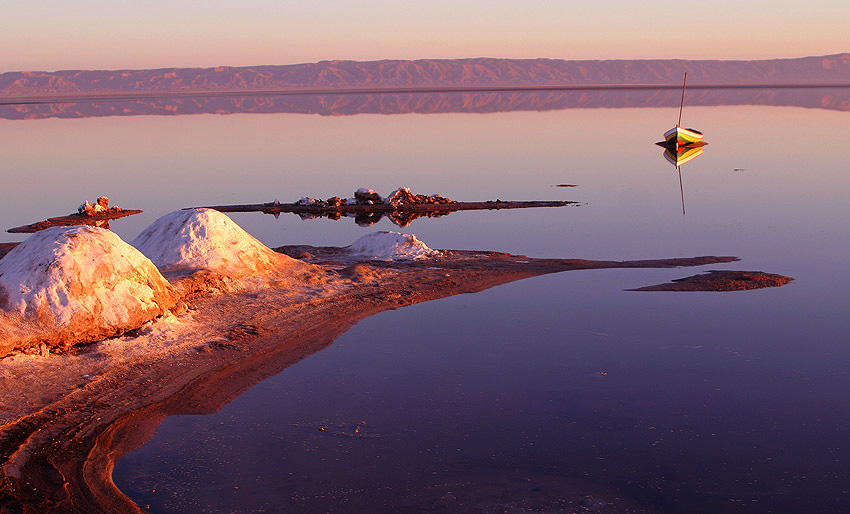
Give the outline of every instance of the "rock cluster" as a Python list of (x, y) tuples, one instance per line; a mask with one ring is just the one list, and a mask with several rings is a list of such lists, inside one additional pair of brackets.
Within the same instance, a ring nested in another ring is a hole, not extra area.
[[(81, 214), (91, 216), (109, 211), (110, 210), (108, 197), (104, 196), (97, 197), (96, 204), (90, 204), (87, 199), (78, 209), (78, 213)], [(117, 207), (112, 207), (111, 210), (121, 210)]]
[(329, 208), (354, 205), (361, 206), (377, 206), (381, 205), (397, 207), (407, 205), (433, 205), (453, 203), (458, 203), (441, 195), (428, 195), (414, 194), (408, 187), (400, 187), (384, 198), (372, 189), (362, 188), (358, 189), (351, 198), (343, 199), (337, 196), (331, 197), (326, 200), (304, 197), (297, 201), (295, 205), (315, 206), (325, 208)]
[(394, 206), (420, 204), (438, 204), (457, 203), (440, 195), (421, 195), (413, 194), (408, 187), (400, 187), (386, 198), (385, 203)]
[(384, 202), (383, 198), (377, 193), (373, 190), (365, 188), (359, 188), (354, 194), (355, 204), (360, 205), (372, 205), (383, 204)]
[[(386, 216), (394, 223), (402, 228), (406, 227), (414, 220), (422, 216), (437, 217), (447, 213), (437, 210), (432, 211), (416, 212), (409, 210), (404, 210), (403, 206), (455, 204), (458, 202), (439, 195), (426, 195), (414, 194), (408, 187), (400, 187), (385, 198), (381, 196), (373, 190), (364, 188), (358, 189), (351, 198), (345, 199), (335, 196), (324, 200), (304, 197), (297, 201), (294, 205), (313, 206), (317, 208), (316, 212), (301, 212), (297, 214), (303, 219), (309, 219), (321, 217), (337, 220), (344, 215), (354, 217), (357, 224), (361, 226), (370, 226), (376, 223)], [(352, 212), (343, 212), (341, 208), (347, 206), (365, 207), (368, 209)], [(371, 206), (381, 208), (373, 211), (367, 208)], [(281, 205), (277, 203), (269, 206)]]

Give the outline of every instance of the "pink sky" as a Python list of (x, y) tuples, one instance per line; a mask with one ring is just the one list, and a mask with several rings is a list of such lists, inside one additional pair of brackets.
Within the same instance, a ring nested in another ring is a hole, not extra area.
[(850, 51), (846, 23), (850, 18), (850, 3), (845, 0), (771, 1), (767, 10), (759, 2), (717, 0), (689, 12), (680, 2), (611, 0), (606, 2), (543, 0), (523, 2), (500, 0), (406, 2), (399, 0), (344, 2), (340, 0), (285, 1), (245, 0), (241, 2), (86, 0), (74, 2), (44, 0), (37, 2), (12, 2), (4, 7), (3, 26), (0, 32), (0, 72), (23, 70), (148, 68), (152, 67), (278, 64), (319, 61), (323, 59), (444, 58), (479, 57), (594, 59), (633, 58), (754, 59), (830, 54)]

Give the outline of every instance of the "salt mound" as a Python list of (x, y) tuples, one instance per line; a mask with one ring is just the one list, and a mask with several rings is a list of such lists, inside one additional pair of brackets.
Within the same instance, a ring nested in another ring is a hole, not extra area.
[(428, 258), (440, 255), (440, 251), (431, 249), (414, 235), (411, 235), (388, 231), (381, 231), (359, 237), (349, 248), (351, 253), (373, 259), (407, 260)]
[(154, 262), (163, 272), (180, 271), (208, 270), (231, 277), (242, 276), (298, 262), (291, 258), (273, 251), (245, 231), (223, 213), (212, 209), (192, 209), (174, 211), (156, 220), (130, 243)]
[[(21, 348), (42, 342), (56, 347), (106, 338), (137, 328), (176, 305), (179, 297), (149, 259), (109, 230), (88, 226), (50, 228), (34, 234), (7, 254), (0, 262), (0, 320), (0, 339), (0, 356), (17, 347)], [(10, 326), (16, 319), (21, 326)]]

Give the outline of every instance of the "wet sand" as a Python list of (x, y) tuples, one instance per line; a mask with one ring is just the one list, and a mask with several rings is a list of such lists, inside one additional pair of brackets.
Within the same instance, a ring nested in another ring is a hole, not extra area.
[(14, 243), (0, 243), (0, 258), (4, 257), (5, 255), (15, 247), (19, 245), (21, 243), (16, 243), (12, 242)]
[(757, 271), (744, 271), (712, 270), (703, 274), (677, 279), (667, 283), (648, 286), (629, 290), (633, 291), (670, 291), (719, 292), (740, 291), (773, 287), (778, 287), (790, 283), (794, 278)]
[[(179, 316), (168, 316), (122, 337), (97, 343), (68, 354), (45, 357), (17, 354), (0, 360), (0, 454), (2, 458), (0, 512), (76, 512), (85, 513), (144, 512), (114, 486), (110, 475), (117, 459), (148, 441), (159, 424), (169, 415), (210, 413), (217, 410), (255, 384), (327, 346), (357, 322), (382, 311), (457, 294), (477, 292), (504, 283), (548, 273), (586, 269), (619, 268), (665, 268), (735, 262), (734, 256), (632, 261), (592, 261), (573, 259), (538, 259), (492, 252), (445, 251), (440, 258), (408, 261), (358, 261), (341, 249), (302, 247), (277, 249), (315, 265), (318, 272), (296, 278), (286, 274), (267, 276), (263, 282), (236, 286), (221, 276), (168, 277), (184, 291), (189, 311)], [(636, 512), (612, 505), (606, 512)]]

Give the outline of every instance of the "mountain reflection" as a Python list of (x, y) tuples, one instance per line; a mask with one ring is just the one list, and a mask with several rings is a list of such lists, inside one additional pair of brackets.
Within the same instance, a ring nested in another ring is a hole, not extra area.
[[(363, 114), (450, 113), (476, 113), (559, 110), (578, 108), (617, 108), (672, 107), (678, 105), (681, 93), (670, 89), (586, 89), (561, 91), (513, 91), (323, 94), (296, 95), (292, 94), (235, 96), (227, 95), (164, 97), (65, 99), (60, 102), (37, 102), (0, 105), (0, 119), (79, 118), (111, 116), (263, 113), (291, 113), (333, 116)], [(850, 88), (752, 88), (694, 89), (689, 91), (688, 106), (756, 105), (805, 107), (842, 111), (850, 111)]]

